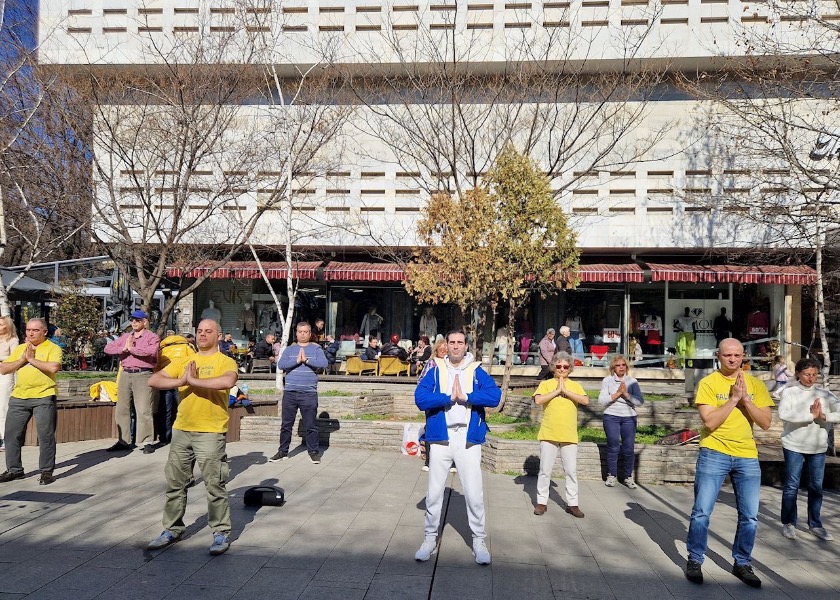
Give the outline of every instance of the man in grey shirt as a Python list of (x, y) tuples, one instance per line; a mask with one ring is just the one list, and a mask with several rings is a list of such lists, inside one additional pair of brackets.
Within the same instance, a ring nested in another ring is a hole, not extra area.
[(302, 424), (305, 431), (305, 441), (311, 461), (315, 464), (319, 464), (321, 459), (319, 448), (319, 433), (315, 422), (318, 404), (317, 387), (317, 369), (325, 369), (328, 365), (327, 358), (318, 344), (310, 342), (311, 326), (304, 321), (296, 326), (296, 343), (287, 347), (277, 362), (277, 368), (285, 372), (285, 382), (281, 415), (281, 427), (278, 452), (268, 460), (274, 462), (287, 459), (292, 436), (292, 430), (297, 411), (300, 410)]

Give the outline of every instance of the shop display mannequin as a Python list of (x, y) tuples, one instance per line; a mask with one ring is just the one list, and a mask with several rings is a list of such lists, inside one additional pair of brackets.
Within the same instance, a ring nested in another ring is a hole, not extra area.
[(207, 307), (202, 311), (201, 316), (201, 320), (207, 319), (215, 321), (217, 323), (221, 324), (221, 311), (214, 306), (214, 301), (210, 300)]
[(360, 334), (366, 341), (370, 335), (378, 336), (384, 322), (384, 318), (376, 312), (377, 308), (376, 306), (371, 306), (363, 318), (360, 328)]
[(420, 319), (419, 336), (426, 335), (430, 340), (434, 340), (437, 335), (438, 327), (436, 318), (433, 313), (433, 307), (429, 306), (424, 308), (424, 312)]
[(677, 333), (676, 344), (677, 355), (680, 356), (680, 366), (685, 367), (685, 357), (692, 357), (696, 354), (695, 333), (696, 327), (694, 318), (690, 315), (690, 307), (685, 307), (683, 315), (676, 318), (673, 323), (674, 329)]
[(761, 308), (756, 308), (747, 316), (747, 333), (750, 338), (756, 339), (768, 336), (769, 332), (769, 314)]
[(241, 330), (242, 335), (247, 339), (251, 338), (256, 328), (256, 315), (249, 303), (244, 303), (238, 321), (238, 325)]
[(721, 310), (720, 314), (714, 319), (713, 328), (715, 338), (718, 343), (722, 340), (732, 336), (732, 321), (727, 316), (727, 310), (724, 306)]
[(663, 326), (661, 317), (654, 312), (648, 312), (645, 316), (641, 329), (646, 332), (646, 339), (647, 353), (652, 354), (661, 354)]

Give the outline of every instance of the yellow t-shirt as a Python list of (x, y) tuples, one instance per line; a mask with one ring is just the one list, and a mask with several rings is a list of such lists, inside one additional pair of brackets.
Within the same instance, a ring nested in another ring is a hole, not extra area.
[[(228, 413), (229, 390), (208, 390), (187, 385), (179, 388), (180, 402), (173, 428), (183, 431), (215, 433), (226, 433), (229, 418)], [(169, 377), (178, 378), (182, 376), (188, 363), (195, 362), (199, 377), (204, 378), (218, 377), (229, 371), (238, 372), (236, 362), (231, 358), (218, 351), (210, 355), (195, 354), (175, 359), (163, 369)]]
[[(56, 374), (47, 374), (28, 363), (16, 371), (16, 380), (12, 395), (17, 398), (25, 399), (42, 398), (57, 395)], [(62, 364), (62, 351), (60, 347), (49, 340), (46, 340), (35, 347), (35, 359), (47, 362), (55, 362)], [(27, 344), (23, 343), (17, 346), (8, 358), (3, 361), (7, 363), (16, 361), (23, 357)]]
[[(741, 409), (735, 408), (723, 423), (713, 431), (708, 430), (705, 426), (701, 428), (701, 436), (700, 447), (705, 447), (732, 456), (742, 458), (757, 458), (758, 454), (753, 434), (752, 424)], [(720, 407), (728, 401), (731, 387), (736, 379), (724, 377), (718, 370), (700, 381), (695, 399), (695, 405), (710, 405), (714, 407)], [(743, 374), (748, 393), (757, 407), (772, 407), (774, 404), (765, 385), (755, 377)]]
[[(540, 440), (569, 443), (578, 443), (577, 403), (567, 398), (557, 397), (542, 405), (544, 412), (540, 429), (536, 437)], [(557, 387), (558, 381), (555, 377), (541, 382), (533, 396), (552, 393)], [(568, 392), (585, 395), (585, 390), (576, 382), (566, 378), (565, 387)]]

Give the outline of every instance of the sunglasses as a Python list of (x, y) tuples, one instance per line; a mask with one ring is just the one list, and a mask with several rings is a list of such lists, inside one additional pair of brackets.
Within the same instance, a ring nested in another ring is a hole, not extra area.
[(627, 364), (623, 363), (618, 363), (614, 365), (616, 368), (619, 367), (627, 367)]
[(133, 322), (139, 322), (145, 320), (141, 318), (130, 318), (130, 321)]
[(556, 365), (555, 368), (555, 370), (568, 370), (571, 368), (570, 365)]

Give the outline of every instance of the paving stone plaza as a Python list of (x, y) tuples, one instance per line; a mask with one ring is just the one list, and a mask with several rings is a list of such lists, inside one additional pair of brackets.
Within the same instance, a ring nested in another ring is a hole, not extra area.
[[(289, 461), (267, 463), (274, 447), (243, 442), (228, 444), (234, 531), (229, 552), (212, 558), (203, 484), (190, 490), (187, 538), (162, 551), (147, 553), (143, 547), (161, 531), (166, 451), (118, 456), (105, 452), (108, 440), (59, 444), (55, 484), (40, 487), (32, 470), (37, 463), (37, 447), (24, 448), (24, 463), (30, 475), (0, 488), (0, 599), (54, 600), (260, 599), (495, 599), (524, 598), (661, 599), (798, 598), (836, 600), (840, 595), (840, 544), (821, 542), (803, 530), (796, 541), (783, 539), (779, 522), (780, 489), (764, 487), (753, 567), (764, 582), (761, 590), (748, 588), (729, 573), (736, 515), (731, 487), (724, 486), (713, 518), (703, 586), (692, 585), (683, 576), (687, 524), (693, 490), (687, 486), (642, 485), (636, 490), (605, 488), (601, 481), (582, 480), (580, 504), (587, 517), (578, 520), (563, 512), (562, 481), (552, 491), (546, 515), (533, 516), (536, 478), (484, 473), (491, 565), (483, 567), (473, 563), (463, 498), (457, 476), (452, 474), (439, 553), (425, 564), (412, 558), (421, 541), (426, 480), (419, 460), (388, 451), (328, 448), (320, 465), (311, 464), (305, 451), (298, 449)], [(255, 510), (242, 504), (243, 491), (256, 484), (278, 485), (286, 491), (286, 505)], [(827, 492), (822, 517), (829, 530), (840, 535), (840, 495)]]

